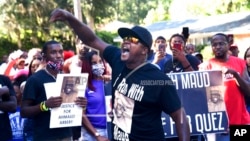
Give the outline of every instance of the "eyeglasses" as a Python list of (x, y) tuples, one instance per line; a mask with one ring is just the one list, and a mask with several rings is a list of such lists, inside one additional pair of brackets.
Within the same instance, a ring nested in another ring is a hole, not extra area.
[(137, 44), (139, 41), (139, 39), (135, 37), (125, 37), (124, 36), (123, 41), (128, 41), (132, 43)]
[(217, 47), (219, 44), (219, 46), (223, 46), (227, 45), (227, 42), (218, 42), (216, 43), (212, 43), (212, 47)]

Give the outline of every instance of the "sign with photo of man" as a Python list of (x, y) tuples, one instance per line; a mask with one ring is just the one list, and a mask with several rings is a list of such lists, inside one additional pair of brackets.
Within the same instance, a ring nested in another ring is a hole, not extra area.
[[(186, 112), (188, 121), (189, 121), (191, 135), (198, 135), (208, 133), (222, 133), (227, 131), (228, 127), (228, 120), (226, 111), (225, 107), (224, 96), (224, 88), (222, 78), (222, 71), (213, 71), (199, 71), (176, 73), (170, 73), (167, 75), (171, 78), (172, 82), (166, 82), (158, 83), (162, 85), (167, 84), (172, 84), (176, 86), (177, 92), (179, 96), (183, 106)], [(169, 116), (162, 112), (162, 123), (165, 133), (166, 138), (176, 137), (177, 135), (174, 122)], [(106, 101), (106, 103), (110, 103), (110, 97)], [(112, 135), (110, 128), (107, 132)], [(109, 126), (110, 122), (111, 121), (107, 121)]]
[[(75, 74), (77, 75), (71, 74), (58, 74), (57, 79), (55, 83), (47, 84), (45, 84), (45, 89), (47, 94), (52, 93), (59, 96), (60, 95), (63, 99), (63, 101), (60, 107), (51, 109), (50, 128), (70, 127), (75, 126), (81, 126), (82, 122), (82, 108), (75, 104), (74, 100), (78, 97), (85, 97), (86, 85), (87, 87), (88, 74), (83, 73), (85, 74)], [(59, 90), (55, 89), (59, 87), (60, 88)]]
[[(184, 108), (186, 112), (190, 127), (191, 135), (195, 135), (207, 133), (222, 133), (227, 131), (228, 127), (228, 120), (225, 107), (224, 96), (224, 89), (222, 75), (222, 71), (192, 71), (194, 72), (171, 73), (167, 75), (172, 79), (174, 85), (176, 85), (177, 92), (182, 102)], [(167, 115), (163, 113), (162, 116), (162, 120), (166, 138), (171, 137), (177, 136), (176, 129), (175, 131), (174, 121)]]

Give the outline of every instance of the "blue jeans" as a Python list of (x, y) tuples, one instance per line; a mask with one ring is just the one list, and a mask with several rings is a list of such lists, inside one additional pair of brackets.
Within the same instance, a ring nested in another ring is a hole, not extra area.
[[(81, 132), (81, 136), (80, 141), (96, 141), (95, 136), (94, 136), (88, 132), (85, 128), (82, 127)], [(102, 136), (104, 136), (108, 138), (107, 129), (105, 129), (95, 128), (98, 133)]]

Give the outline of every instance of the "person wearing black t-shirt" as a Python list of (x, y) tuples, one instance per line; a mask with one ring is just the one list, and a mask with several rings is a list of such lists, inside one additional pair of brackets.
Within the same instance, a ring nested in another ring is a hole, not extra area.
[[(54, 22), (59, 20), (67, 22), (81, 40), (85, 44), (99, 50), (101, 55), (103, 55), (104, 59), (109, 63), (112, 69), (112, 106), (113, 110), (112, 123), (113, 136), (111, 140), (123, 140), (140, 141), (144, 140), (151, 141), (164, 141), (165, 139), (161, 117), (162, 111), (169, 115), (175, 122), (176, 130), (180, 141), (190, 141), (190, 131), (185, 112), (185, 111), (177, 94), (176, 86), (172, 83), (168, 83), (163, 85), (149, 85), (149, 81), (157, 81), (172, 82), (170, 78), (161, 71), (154, 65), (146, 62), (148, 54), (152, 45), (152, 36), (148, 30), (139, 26), (135, 26), (131, 29), (127, 28), (121, 28), (117, 31), (123, 40), (121, 48), (110, 45), (97, 37), (91, 29), (85, 24), (79, 21), (74, 15), (67, 11), (61, 9), (57, 9), (52, 12), (52, 14), (49, 21)], [(104, 140), (100, 134), (96, 133), (96, 141)]]
[(198, 66), (200, 63), (200, 62), (197, 58), (190, 54), (186, 54), (184, 50), (186, 42), (185, 43), (185, 38), (180, 34), (175, 34), (173, 35), (172, 35), (169, 41), (170, 48), (172, 52), (173, 56), (173, 59), (168, 60), (165, 64), (165, 67), (164, 72), (167, 73), (185, 72), (190, 71), (194, 71), (198, 70)]
[[(58, 74), (62, 71), (63, 57), (63, 48), (61, 44), (56, 41), (52, 40), (45, 43), (42, 50), (42, 54), (43, 58), (46, 63), (45, 68), (40, 70), (33, 74), (28, 78), (24, 88), (21, 106), (21, 116), (24, 118), (32, 118), (34, 130), (33, 133), (33, 140), (36, 141), (72, 141), (72, 128), (70, 127), (54, 128), (50, 128), (50, 119), (51, 113), (50, 108), (56, 108), (61, 106), (63, 100), (62, 96), (55, 96), (47, 97), (44, 85), (46, 83), (56, 82), (56, 78)], [(77, 105), (83, 108), (87, 106), (87, 100), (83, 97), (77, 97), (74, 102)]]

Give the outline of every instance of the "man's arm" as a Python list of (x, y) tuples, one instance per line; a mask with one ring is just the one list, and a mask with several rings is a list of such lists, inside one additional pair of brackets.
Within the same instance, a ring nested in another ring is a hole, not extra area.
[(179, 141), (189, 141), (190, 139), (190, 130), (186, 115), (186, 114), (183, 108), (180, 108), (180, 109), (170, 114), (171, 118), (174, 120), (177, 132), (178, 138), (179, 136)]
[[(8, 112), (12, 112), (12, 113), (16, 112), (17, 103), (17, 99), (16, 98), (14, 89), (12, 84), (11, 83), (10, 79), (7, 77), (5, 77), (6, 81), (5, 79), (5, 84), (7, 85), (0, 87), (0, 100), (1, 98), (0, 105), (0, 111)], [(4, 77), (3, 78), (4, 80)]]
[(34, 105), (33, 106), (34, 101), (30, 100), (23, 100), (21, 105), (21, 109), (20, 113), (23, 118), (29, 117), (33, 117), (37, 115), (42, 112), (40, 106), (40, 104)]
[[(34, 102), (34, 100), (23, 100), (21, 106), (21, 116), (24, 117), (33, 117), (41, 113), (42, 112), (46, 112), (51, 108), (56, 108), (61, 106), (63, 100), (61, 96), (56, 96), (58, 97), (51, 97), (48, 99), (44, 101), (44, 105), (47, 110), (45, 110), (41, 109), (41, 103), (35, 105)], [(73, 102), (77, 103), (75, 104), (83, 108), (84, 107), (86, 107), (87, 103), (87, 99), (84, 97), (77, 97), (77, 99)]]
[(249, 96), (250, 96), (250, 80), (247, 70), (246, 66), (245, 68), (242, 76), (240, 76), (240, 74), (234, 70), (232, 69), (224, 68), (223, 67), (222, 72), (226, 74), (226, 73), (230, 73), (233, 74), (233, 75), (235, 78), (237, 82), (237, 84), (244, 95)]
[(67, 22), (69, 26), (73, 29), (76, 35), (80, 38), (83, 43), (94, 48), (99, 50), (101, 55), (103, 55), (102, 54), (104, 50), (108, 45), (107, 43), (103, 41), (99, 38), (96, 35), (88, 26), (80, 21), (71, 13), (65, 10), (59, 9), (55, 9), (51, 14), (50, 20), (51, 22), (62, 21)]
[(9, 96), (9, 100), (7, 101), (0, 101), (0, 111), (11, 112), (12, 113), (16, 112), (17, 102), (16, 97), (14, 96)]
[(61, 96), (57, 96), (55, 97), (51, 97), (48, 99), (44, 101), (44, 107), (48, 110), (41, 109), (42, 106), (41, 103), (36, 104), (35, 106), (34, 101), (35, 100), (28, 100), (30, 99), (24, 100), (22, 101), (21, 108), (21, 116), (24, 117), (33, 117), (37, 115), (42, 112), (46, 112), (51, 108), (55, 108), (60, 107), (60, 106), (62, 103), (62, 98)]

